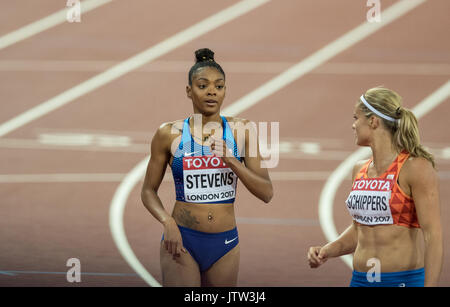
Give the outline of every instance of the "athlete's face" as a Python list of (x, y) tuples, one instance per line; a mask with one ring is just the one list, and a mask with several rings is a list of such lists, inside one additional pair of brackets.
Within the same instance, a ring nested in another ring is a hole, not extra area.
[(192, 86), (187, 86), (186, 90), (188, 98), (192, 100), (195, 113), (199, 113), (209, 115), (219, 113), (222, 104), (225, 97), (225, 90), (226, 90), (224, 77), (215, 67), (204, 67), (197, 70), (193, 75)]
[(369, 124), (370, 120), (366, 117), (358, 106), (356, 106), (354, 112), (353, 117), (354, 121), (352, 126), (353, 130), (355, 133), (355, 143), (360, 146), (368, 146), (370, 142), (371, 130), (372, 130)]

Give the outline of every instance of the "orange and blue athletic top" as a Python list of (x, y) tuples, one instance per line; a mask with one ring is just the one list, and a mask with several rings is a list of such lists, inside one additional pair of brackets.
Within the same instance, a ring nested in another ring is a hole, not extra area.
[[(174, 155), (171, 167), (175, 185), (176, 195), (176, 200), (191, 203), (233, 203), (235, 199), (237, 182), (237, 176), (223, 161), (220, 157), (212, 154), (209, 146), (204, 146), (194, 141), (190, 131), (189, 118), (185, 118), (184, 122), (181, 139), (180, 143)], [(225, 117), (221, 116), (222, 120), (223, 134), (223, 138), (228, 148), (232, 149), (233, 155), (241, 162), (241, 158), (232, 131)]]
[(420, 228), (415, 207), (414, 200), (403, 192), (398, 183), (398, 176), (403, 165), (409, 157), (409, 153), (404, 151), (399, 154), (395, 160), (381, 176), (374, 178), (369, 178), (367, 174), (368, 168), (372, 161), (372, 159), (366, 162), (356, 176), (352, 187), (352, 191), (346, 201), (347, 208), (354, 221), (364, 225), (372, 225), (393, 224), (413, 228)]

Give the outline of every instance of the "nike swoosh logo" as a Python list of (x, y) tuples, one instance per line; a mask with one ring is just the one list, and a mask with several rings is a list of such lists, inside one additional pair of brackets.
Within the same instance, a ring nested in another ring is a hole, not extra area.
[(225, 239), (225, 244), (228, 244), (236, 240), (238, 237), (233, 238), (235, 239), (229, 240)]
[(185, 158), (187, 156), (191, 156), (191, 155), (196, 153), (200, 151), (193, 151), (195, 152), (185, 153), (184, 154)]

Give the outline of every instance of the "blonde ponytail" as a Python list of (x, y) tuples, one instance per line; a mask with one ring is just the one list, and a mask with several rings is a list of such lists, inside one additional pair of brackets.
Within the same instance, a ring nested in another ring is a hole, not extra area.
[[(404, 150), (414, 157), (423, 157), (432, 163), (433, 167), (435, 167), (434, 157), (421, 145), (417, 118), (411, 111), (401, 106), (402, 98), (395, 92), (383, 87), (375, 87), (367, 91), (364, 96), (367, 102), (378, 111), (392, 118), (397, 119), (396, 121), (390, 121), (380, 118), (385, 126), (391, 131), (393, 144), (394, 148), (399, 152)], [(367, 118), (375, 114), (371, 111), (361, 102), (358, 105), (361, 109)]]
[(394, 133), (393, 139), (394, 141), (394, 145), (397, 150), (405, 150), (410, 153), (414, 157), (422, 157), (428, 160), (432, 163), (433, 167), (435, 167), (434, 156), (430, 153), (421, 145), (418, 126), (418, 122), (416, 117), (410, 110), (401, 108), (399, 111), (400, 115), (400, 119), (398, 123), (398, 127)]

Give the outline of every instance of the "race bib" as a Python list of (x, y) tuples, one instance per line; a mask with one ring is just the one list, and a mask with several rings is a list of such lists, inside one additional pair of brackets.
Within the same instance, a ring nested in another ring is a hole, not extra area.
[(199, 203), (203, 203), (223, 201), (234, 199), (237, 180), (237, 177), (231, 169), (223, 162), (221, 158), (213, 155), (208, 156), (192, 157), (183, 157), (184, 194), (186, 201)]
[(393, 224), (393, 220), (389, 203), (391, 196), (391, 191), (394, 183), (393, 180), (387, 179), (362, 179), (358, 180), (355, 180), (350, 194), (346, 201), (347, 209), (349, 210), (350, 214), (355, 221), (361, 224), (368, 225)]

